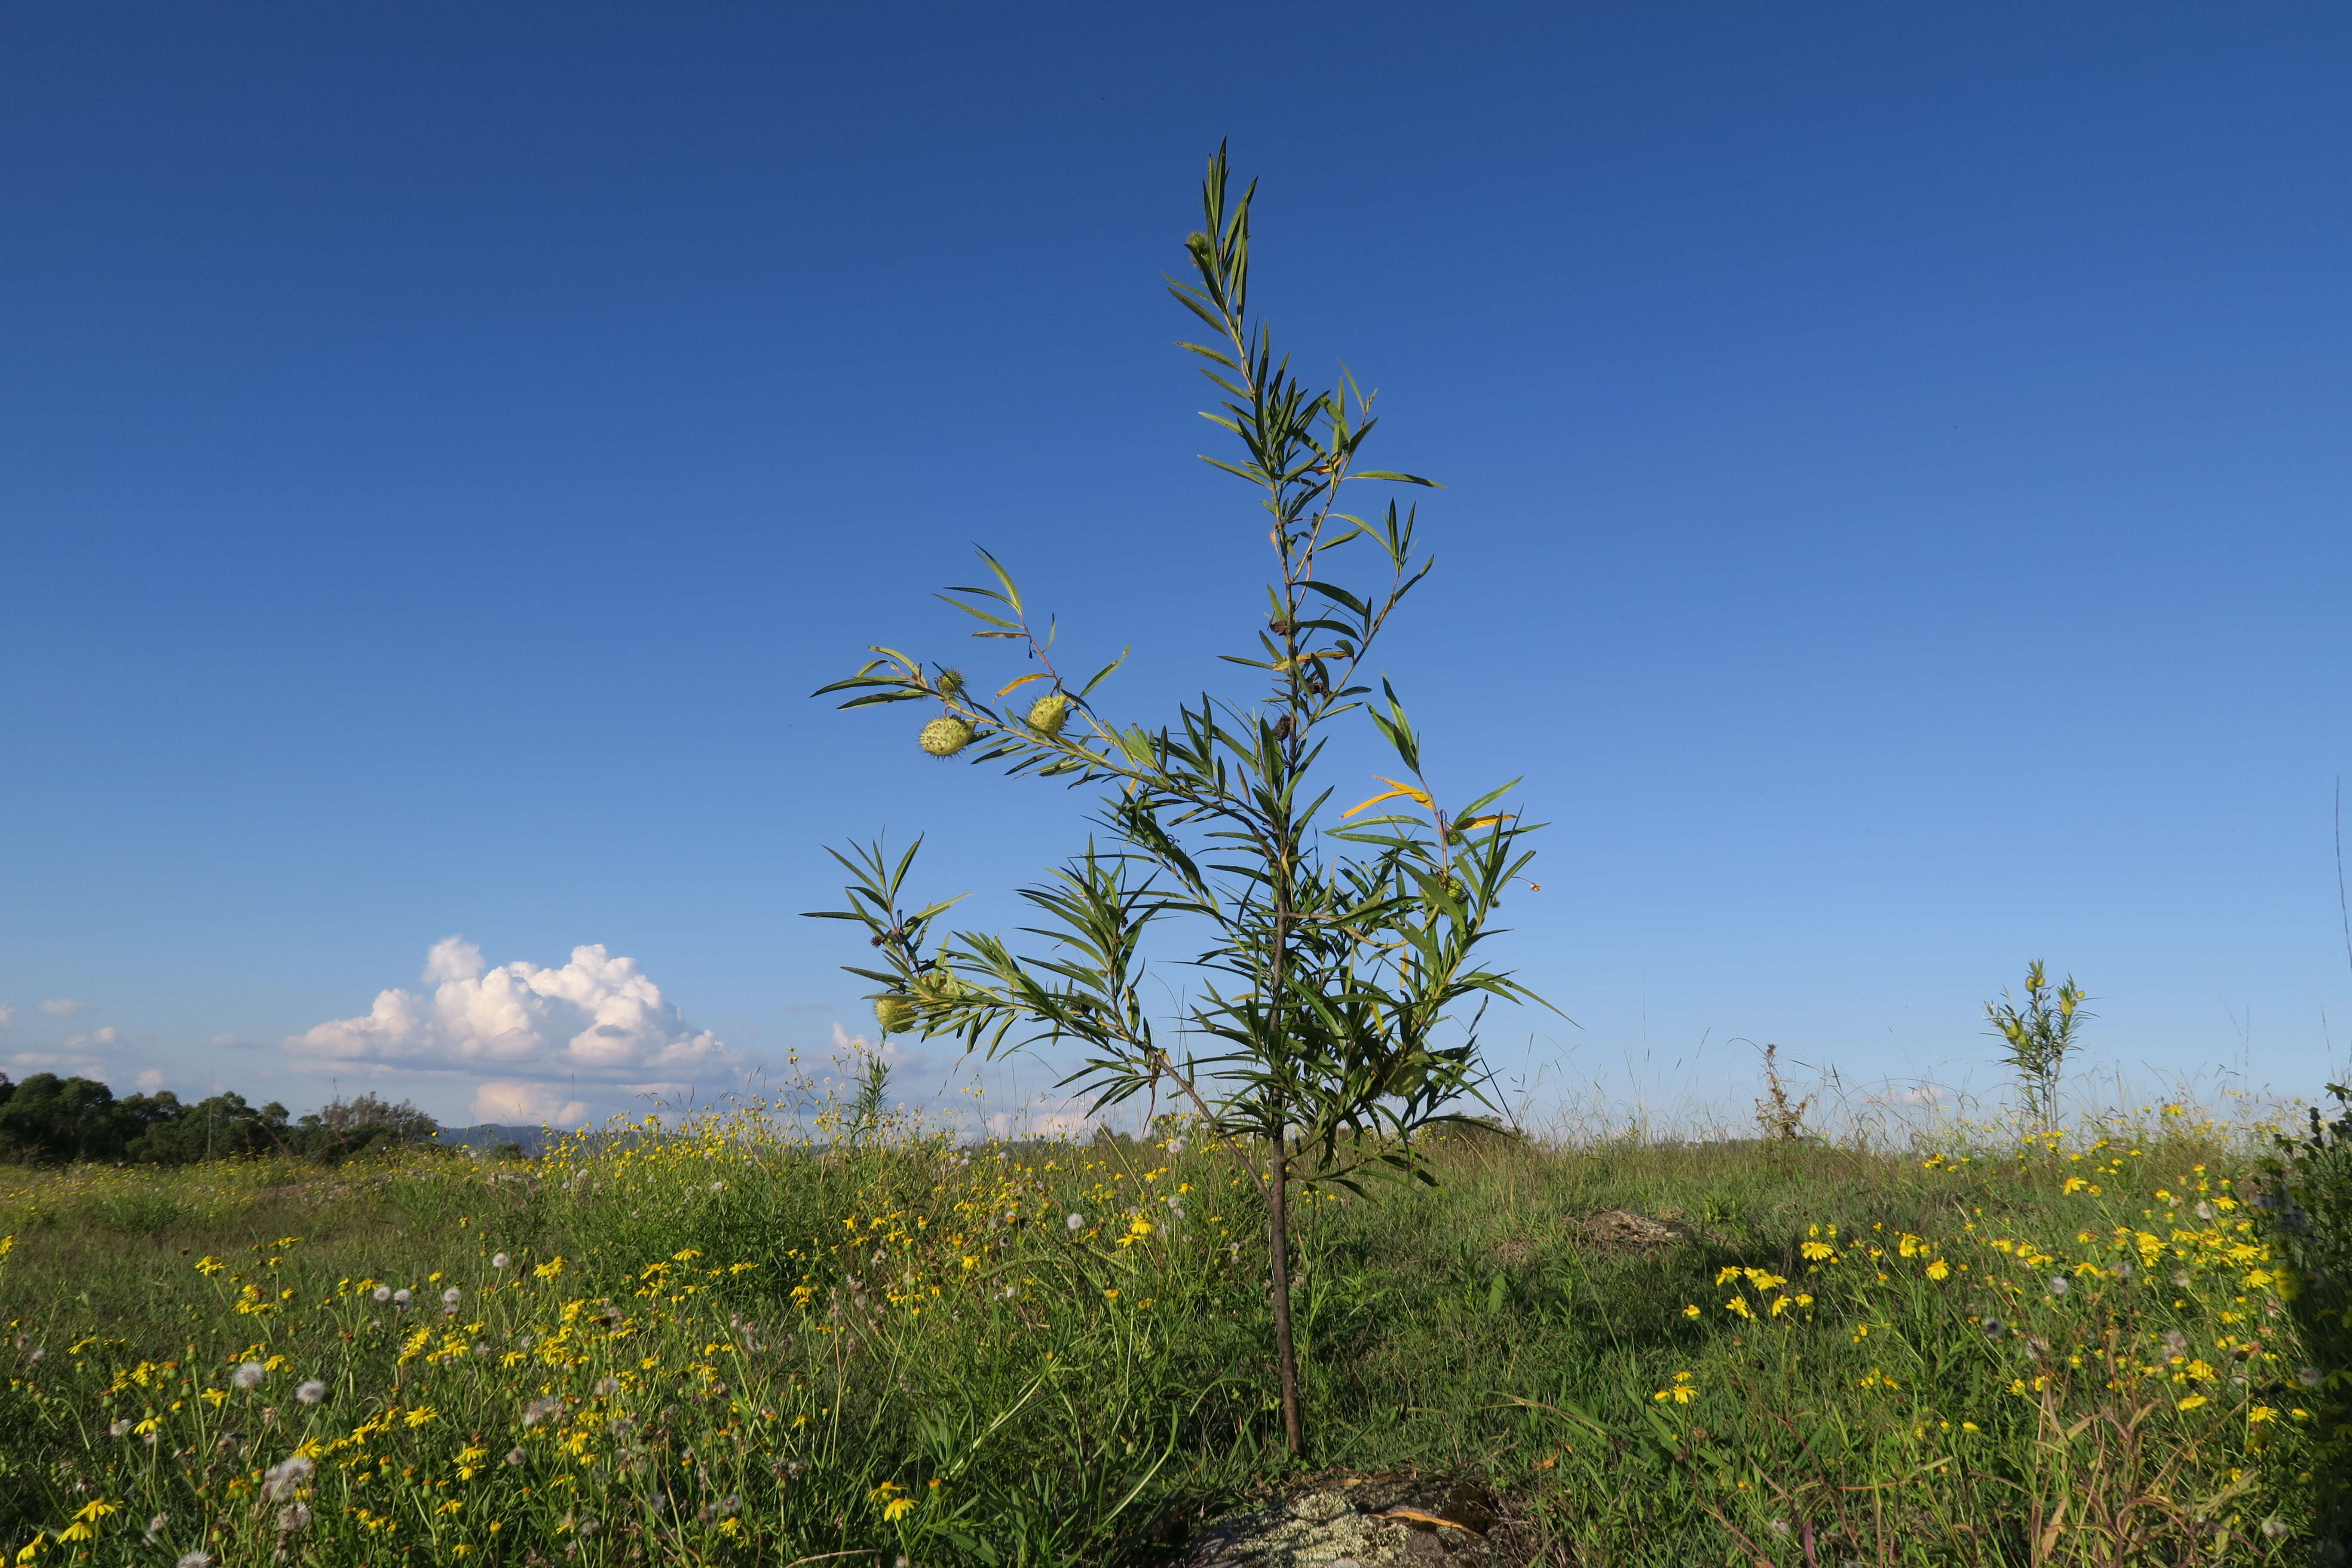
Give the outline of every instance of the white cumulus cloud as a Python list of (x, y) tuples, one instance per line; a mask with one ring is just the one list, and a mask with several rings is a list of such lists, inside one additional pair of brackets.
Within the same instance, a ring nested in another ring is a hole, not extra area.
[(110, 1047), (121, 1042), (121, 1035), (115, 1026), (108, 1026), (93, 1031), (68, 1037), (63, 1044), (62, 1049), (68, 1051), (85, 1051)]
[(384, 989), (366, 1015), (322, 1023), (284, 1042), (288, 1052), (317, 1062), (415, 1071), (457, 1072), (481, 1076), (476, 1114), (499, 1121), (565, 1120), (582, 1105), (554, 1088), (567, 1082), (657, 1093), (737, 1068), (737, 1054), (709, 1031), (693, 1028), (632, 958), (611, 956), (603, 945), (579, 945), (561, 968), (520, 961), (489, 968), (477, 945), (453, 935), (430, 948), (421, 978), (429, 990)]
[(472, 1103), (471, 1113), (476, 1123), (544, 1125), (571, 1129), (590, 1120), (590, 1108), (584, 1101), (568, 1097), (565, 1085), (509, 1080), (481, 1082)]
[(68, 997), (60, 997), (43, 1000), (37, 1005), (39, 1011), (50, 1016), (61, 1019), (68, 1019), (84, 1011), (95, 1010), (95, 1005)]

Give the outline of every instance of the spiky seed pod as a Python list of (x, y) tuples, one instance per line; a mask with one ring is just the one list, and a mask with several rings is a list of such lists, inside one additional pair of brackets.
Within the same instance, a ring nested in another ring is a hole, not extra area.
[(1053, 736), (1058, 733), (1066, 722), (1071, 701), (1066, 692), (1055, 691), (1039, 699), (1030, 708), (1027, 717), (1030, 726), (1043, 735)]
[(888, 994), (877, 999), (875, 1008), (877, 1024), (886, 1034), (904, 1032), (913, 1027), (917, 1020), (916, 1009), (912, 999), (905, 995)]
[(961, 670), (950, 668), (941, 669), (934, 681), (935, 689), (942, 699), (952, 700), (961, 694), (966, 685), (965, 678)]
[(953, 755), (970, 743), (975, 736), (972, 727), (962, 719), (948, 716), (930, 721), (922, 728), (919, 739), (921, 748), (931, 755), (943, 758)]

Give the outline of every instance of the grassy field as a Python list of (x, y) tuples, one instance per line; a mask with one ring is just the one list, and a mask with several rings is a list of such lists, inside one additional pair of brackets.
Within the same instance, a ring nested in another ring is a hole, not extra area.
[[(743, 1119), (560, 1149), (523, 1165), (441, 1157), (336, 1170), (240, 1161), (161, 1173), (107, 1168), (0, 1173), (0, 1315), (10, 1334), (0, 1425), (0, 1543), (16, 1563), (1058, 1563), (1163, 1560), (1196, 1523), (1293, 1484), (1273, 1410), (1261, 1205), (1220, 1150), (1165, 1142), (971, 1147), (917, 1136), (853, 1150), (811, 1147)], [(1905, 1152), (1807, 1144), (1455, 1145), (1437, 1154), (1439, 1186), (1318, 1197), (1302, 1218), (1299, 1270), (1315, 1466), (1357, 1475), (1412, 1467), (1486, 1479), (1531, 1513), (1561, 1561), (1591, 1564), (2282, 1563), (2308, 1561), (2309, 1424), (2320, 1405), (2241, 1202), (2251, 1141), (2173, 1113), (2093, 1135)]]

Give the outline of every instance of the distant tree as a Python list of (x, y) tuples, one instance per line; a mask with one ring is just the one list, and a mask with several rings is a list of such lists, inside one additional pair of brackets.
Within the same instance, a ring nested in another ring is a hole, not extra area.
[(436, 1120), (406, 1100), (394, 1103), (370, 1093), (348, 1099), (339, 1097), (315, 1111), (304, 1114), (290, 1133), (289, 1143), (293, 1151), (310, 1158), (333, 1163), (360, 1154), (430, 1142), (441, 1131)]
[(138, 1110), (115, 1101), (111, 1089), (103, 1082), (77, 1076), (64, 1079), (43, 1071), (12, 1085), (0, 1076), (5, 1097), (0, 1100), (0, 1151), (9, 1159), (39, 1163), (118, 1159), (128, 1139), (138, 1131)]
[(182, 1105), (167, 1090), (152, 1099), (172, 1103), (173, 1115), (148, 1117), (143, 1131), (126, 1145), (125, 1157), (135, 1162), (163, 1164), (184, 1164), (213, 1159), (255, 1155), (287, 1147), (289, 1131), (288, 1109), (275, 1100), (257, 1109), (234, 1091), (222, 1092), (193, 1104)]

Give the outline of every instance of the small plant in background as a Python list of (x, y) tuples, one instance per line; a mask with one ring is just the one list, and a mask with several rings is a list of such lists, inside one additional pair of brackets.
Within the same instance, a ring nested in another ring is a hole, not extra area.
[[(1511, 784), (1445, 805), (1425, 774), (1420, 738), (1386, 679), (1374, 703), (1368, 658), (1391, 616), (1433, 565), (1414, 552), (1414, 514), (1391, 501), (1370, 521), (1343, 510), (1343, 488), (1360, 480), (1429, 487), (1431, 480), (1361, 466), (1372, 400), (1350, 380), (1318, 392), (1297, 379), (1248, 301), (1252, 187), (1233, 200), (1222, 148), (1204, 181), (1202, 228), (1185, 238), (1192, 276), (1170, 289), (1211, 337), (1187, 345), (1223, 400), (1206, 418), (1238, 438), (1237, 461), (1205, 459), (1258, 489), (1275, 561), (1254, 646), (1226, 661), (1263, 674), (1263, 688), (1239, 701), (1204, 695), (1161, 726), (1116, 722), (1094, 699), (1126, 655), (1082, 683), (1066, 682), (1010, 573), (983, 552), (993, 583), (940, 595), (982, 624), (973, 636), (1019, 645), (1030, 664), (984, 700), (961, 672), (877, 646), (874, 661), (824, 691), (855, 691), (843, 707), (915, 701), (938, 707), (914, 738), (927, 754), (1003, 763), (1007, 772), (1107, 786), (1097, 822), (1111, 847), (1090, 846), (1042, 885), (1024, 889), (1054, 956), (1020, 956), (998, 935), (960, 931), (927, 952), (924, 934), (947, 904), (902, 916), (898, 893), (913, 852), (891, 863), (877, 845), (840, 858), (856, 878), (849, 909), (824, 914), (866, 924), (887, 967), (853, 971), (883, 985), (876, 1005), (885, 1028), (961, 1037), (992, 1055), (1034, 1045), (1076, 1045), (1086, 1058), (1068, 1080), (1099, 1110), (1140, 1095), (1170, 1095), (1236, 1155), (1265, 1205), (1280, 1412), (1290, 1453), (1307, 1445), (1290, 1297), (1292, 1186), (1349, 1185), (1367, 1168), (1431, 1179), (1412, 1138), (1484, 1096), (1477, 1026), (1486, 1002), (1533, 998), (1506, 973), (1479, 963), (1496, 905), (1530, 858), (1518, 841), (1532, 826), (1498, 804)], [(1393, 752), (1400, 773), (1360, 804), (1328, 819), (1334, 785), (1313, 777), (1335, 721), (1360, 710)], [(1175, 1006), (1188, 1039), (1215, 1042), (1204, 1057), (1169, 1048), (1156, 1033), (1144, 956), (1168, 917), (1182, 917), (1180, 960), (1205, 980)], [(1334, 568), (1369, 554), (1372, 580), (1345, 586)]]
[(2092, 1016), (2080, 1008), (2086, 996), (2070, 977), (2053, 988), (2047, 981), (2042, 960), (2029, 963), (2022, 1008), (2005, 989), (2000, 1001), (1987, 1001), (1984, 1008), (1994, 1031), (2010, 1047), (2003, 1059), (2016, 1071), (2029, 1117), (2042, 1127), (2053, 1124), (2057, 1111), (2057, 1092), (2065, 1059), (2074, 1047), (2080, 1023)]
[(1804, 1122), (1816, 1097), (1792, 1099), (1777, 1065), (1777, 1044), (1767, 1044), (1762, 1054), (1768, 1090), (1767, 1098), (1755, 1101), (1757, 1120), (1768, 1141), (1785, 1143), (1808, 1142)]

